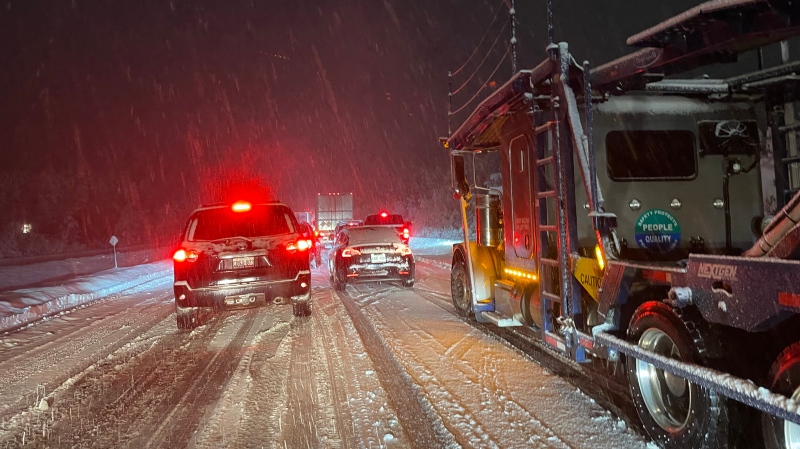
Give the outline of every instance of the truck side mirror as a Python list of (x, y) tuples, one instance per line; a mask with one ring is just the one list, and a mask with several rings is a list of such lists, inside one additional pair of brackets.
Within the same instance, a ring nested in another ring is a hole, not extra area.
[(469, 198), (470, 190), (465, 171), (465, 163), (463, 155), (458, 155), (451, 153), (451, 164), (452, 186), (456, 194), (462, 196), (460, 197)]

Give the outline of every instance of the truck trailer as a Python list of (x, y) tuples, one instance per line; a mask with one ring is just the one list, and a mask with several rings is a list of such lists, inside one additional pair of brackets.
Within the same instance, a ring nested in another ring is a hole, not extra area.
[(333, 233), (338, 223), (353, 220), (353, 193), (319, 193), (317, 197), (316, 208), (316, 231), (320, 239), (321, 243), (325, 244), (329, 243), (333, 237)]
[[(458, 127), (439, 140), (451, 159), (452, 187), (461, 207), (464, 241), (453, 246), (451, 269), (452, 303), (462, 318), (501, 327), (533, 329), (544, 345), (570, 361), (602, 364), (623, 374), (645, 432), (664, 448), (752, 447), (787, 448), (800, 446), (800, 254), (800, 199), (798, 179), (797, 123), (789, 112), (800, 97), (800, 61), (787, 60), (774, 67), (730, 65), (740, 73), (719, 78), (681, 76), (712, 64), (734, 63), (743, 52), (759, 52), (800, 34), (800, 5), (778, 0), (714, 0), (702, 4), (628, 38), (627, 44), (641, 49), (592, 69), (587, 61), (579, 65), (566, 42), (549, 42), (541, 64), (519, 71), (488, 95)], [(502, 185), (493, 185), (477, 178), (476, 159), (495, 158)], [(469, 229), (468, 213), (475, 213), (475, 229)], [(513, 1), (509, 20), (515, 24)]]

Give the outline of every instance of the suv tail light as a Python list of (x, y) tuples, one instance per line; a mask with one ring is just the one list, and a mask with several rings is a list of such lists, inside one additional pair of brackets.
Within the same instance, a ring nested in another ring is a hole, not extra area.
[(348, 258), (356, 255), (360, 255), (362, 253), (358, 250), (353, 248), (345, 248), (342, 252), (341, 256), (343, 257), (347, 257)]
[(403, 238), (407, 240), (410, 238), (410, 231), (408, 228), (404, 228), (402, 232)]
[(311, 248), (312, 244), (311, 239), (301, 239), (297, 241), (289, 243), (286, 247), (287, 250), (291, 252), (298, 251), (305, 251)]
[(193, 262), (197, 261), (198, 257), (198, 253), (192, 250), (188, 251), (183, 249), (179, 249), (174, 253), (173, 257), (174, 261), (179, 262), (183, 262), (187, 261), (189, 262)]

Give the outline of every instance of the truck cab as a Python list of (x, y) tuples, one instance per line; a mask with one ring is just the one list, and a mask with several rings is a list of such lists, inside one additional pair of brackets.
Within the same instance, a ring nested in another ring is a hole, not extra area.
[[(800, 168), (793, 106), (800, 98), (796, 81), (800, 63), (792, 60), (770, 68), (738, 66), (737, 76), (681, 77), (685, 72), (721, 62), (735, 62), (737, 56), (800, 34), (800, 18), (796, 5), (771, 0), (709, 1), (628, 38), (628, 43), (642, 49), (595, 67), (577, 63), (566, 42), (550, 42), (542, 63), (519, 71), (489, 94), (440, 144), (450, 153), (453, 192), (461, 207), (463, 242), (454, 245), (451, 266), (451, 292), (454, 309), (464, 318), (499, 327), (531, 329), (549, 349), (578, 364), (601, 360), (628, 379), (632, 401), (649, 436), (662, 447), (722, 447), (758, 435), (768, 448), (788, 448), (800, 442), (800, 414), (780, 402), (800, 396)], [(727, 419), (751, 414), (753, 409), (763, 413), (758, 430)], [(480, 176), (500, 174), (500, 185)]]

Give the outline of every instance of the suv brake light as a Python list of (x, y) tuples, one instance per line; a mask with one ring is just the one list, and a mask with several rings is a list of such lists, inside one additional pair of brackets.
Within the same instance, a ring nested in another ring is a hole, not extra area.
[(183, 262), (187, 261), (189, 262), (193, 262), (197, 261), (198, 257), (198, 253), (194, 251), (187, 251), (183, 249), (179, 249), (174, 253), (173, 258), (176, 262)]
[(404, 228), (402, 232), (403, 236), (404, 239), (408, 240), (410, 237), (410, 231), (408, 228)]
[(233, 212), (245, 212), (250, 211), (252, 207), (250, 203), (242, 201), (239, 201), (232, 204), (231, 208)]
[(297, 241), (289, 243), (286, 247), (287, 250), (291, 252), (298, 251), (305, 251), (311, 248), (312, 244), (310, 239), (301, 239)]

